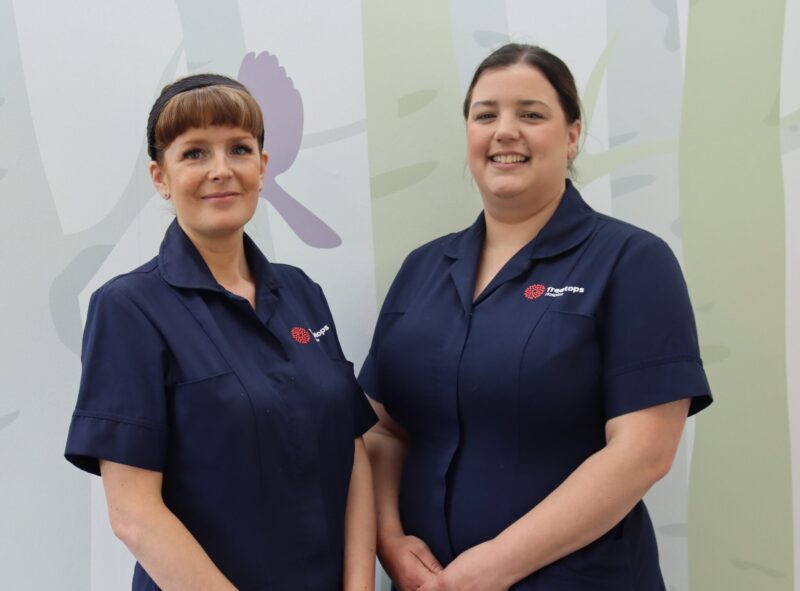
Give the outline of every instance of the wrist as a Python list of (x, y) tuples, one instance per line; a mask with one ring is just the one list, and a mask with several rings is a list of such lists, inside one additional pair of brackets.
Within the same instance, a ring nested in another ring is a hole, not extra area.
[(379, 528), (376, 537), (376, 550), (379, 555), (383, 553), (387, 548), (391, 549), (393, 543), (406, 536), (402, 529), (399, 527), (391, 527)]
[(519, 572), (519, 566), (515, 562), (513, 553), (511, 548), (507, 541), (498, 536), (484, 543), (484, 561), (496, 574), (498, 581), (503, 588), (508, 588), (524, 578), (527, 574)]

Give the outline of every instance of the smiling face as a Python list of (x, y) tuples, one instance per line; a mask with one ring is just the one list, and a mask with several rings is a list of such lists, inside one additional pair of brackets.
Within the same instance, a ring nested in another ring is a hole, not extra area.
[(258, 142), (251, 132), (236, 127), (210, 126), (189, 129), (176, 137), (164, 151), (160, 162), (150, 162), (150, 173), (156, 189), (173, 201), (178, 222), (181, 227), (192, 240), (201, 242), (240, 235), (246, 222), (253, 216), (258, 200), (267, 161), (267, 154), (259, 150)]
[(555, 198), (560, 197), (564, 190), (568, 164), (577, 152), (577, 144), (580, 133), (580, 121), (567, 122), (556, 90), (539, 70), (525, 64), (518, 64), (507, 67), (488, 70), (481, 75), (472, 91), (467, 123), (468, 162), (487, 209), (519, 213), (523, 215), (534, 213)]

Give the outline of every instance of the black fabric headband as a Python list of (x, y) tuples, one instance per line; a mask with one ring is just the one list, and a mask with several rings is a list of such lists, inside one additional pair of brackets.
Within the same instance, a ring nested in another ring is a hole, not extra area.
[[(147, 130), (148, 153), (152, 161), (157, 159), (157, 151), (155, 143), (155, 130), (156, 124), (166, 104), (176, 95), (192, 90), (212, 86), (226, 86), (243, 90), (250, 94), (246, 87), (236, 80), (217, 74), (196, 74), (178, 80), (164, 89), (153, 105), (148, 118)], [(262, 146), (264, 138), (262, 129), (261, 137), (257, 138)]]

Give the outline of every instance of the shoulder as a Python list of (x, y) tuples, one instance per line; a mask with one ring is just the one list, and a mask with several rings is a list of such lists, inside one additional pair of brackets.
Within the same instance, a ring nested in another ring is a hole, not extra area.
[(109, 342), (118, 342), (120, 335), (152, 333), (160, 333), (159, 327), (164, 318), (170, 315), (160, 303), (164, 301), (163, 293), (169, 289), (167, 285), (158, 273), (158, 266), (155, 259), (130, 272), (116, 276), (105, 283), (92, 294), (89, 304), (84, 332), (84, 339), (91, 336), (108, 338)]
[(131, 271), (116, 276), (110, 279), (95, 291), (92, 296), (93, 301), (100, 300), (117, 303), (145, 301), (152, 296), (154, 290), (163, 289), (166, 285), (158, 272), (158, 262), (156, 256), (150, 261)]
[(405, 267), (417, 267), (437, 262), (444, 256), (447, 251), (448, 246), (454, 241), (462, 237), (470, 228), (440, 236), (416, 248), (409, 253), (403, 263), (401, 269)]
[(643, 263), (660, 261), (678, 265), (677, 260), (670, 247), (665, 240), (649, 231), (619, 219), (599, 213), (595, 213), (598, 222), (595, 229), (592, 247), (595, 251), (613, 259), (618, 263), (634, 262), (638, 261)]
[(403, 261), (395, 277), (395, 284), (425, 278), (431, 274), (439, 271), (441, 266), (446, 266), (449, 260), (446, 255), (451, 244), (463, 237), (470, 228), (438, 237), (412, 250)]
[(468, 231), (464, 230), (436, 238), (412, 250), (403, 261), (392, 282), (383, 304), (383, 311), (405, 308), (415, 295), (428, 290), (431, 282), (444, 274), (452, 261), (446, 254), (450, 245)]
[(307, 292), (315, 294), (321, 292), (321, 287), (304, 271), (300, 268), (292, 265), (281, 263), (270, 263), (270, 269), (274, 276), (282, 287), (288, 288), (294, 293), (298, 293)]

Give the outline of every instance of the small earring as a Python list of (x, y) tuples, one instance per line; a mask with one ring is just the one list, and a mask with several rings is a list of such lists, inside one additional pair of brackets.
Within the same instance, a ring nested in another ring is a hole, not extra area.
[(169, 200), (171, 196), (169, 193), (165, 193), (161, 196), (166, 200)]

